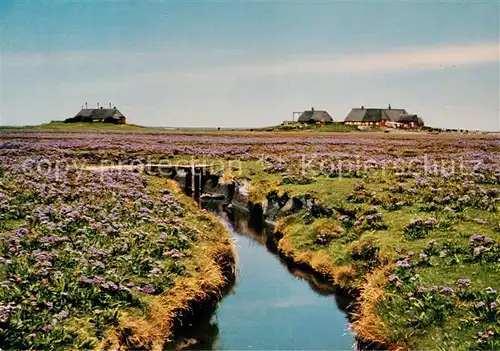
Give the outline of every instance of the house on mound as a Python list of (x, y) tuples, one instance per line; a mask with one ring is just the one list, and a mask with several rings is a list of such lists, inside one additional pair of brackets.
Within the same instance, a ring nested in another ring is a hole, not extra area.
[(298, 122), (303, 123), (332, 123), (333, 121), (332, 117), (330, 116), (328, 112), (321, 110), (316, 110), (312, 107), (311, 110), (305, 111), (302, 113), (298, 119)]
[(387, 108), (366, 108), (363, 106), (360, 108), (353, 108), (344, 120), (344, 124), (348, 125), (363, 126), (390, 126), (398, 128), (420, 128), (424, 126), (423, 120), (414, 114), (408, 114), (405, 109), (393, 109), (390, 104)]
[(126, 117), (115, 107), (104, 108), (98, 104), (98, 108), (82, 108), (74, 117), (66, 119), (64, 123), (88, 122), (92, 123), (93, 122), (107, 123), (120, 124), (126, 124)]

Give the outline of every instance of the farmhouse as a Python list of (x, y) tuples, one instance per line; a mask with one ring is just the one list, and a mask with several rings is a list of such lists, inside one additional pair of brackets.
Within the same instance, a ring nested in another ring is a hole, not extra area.
[(405, 109), (393, 109), (390, 104), (387, 108), (366, 108), (363, 106), (360, 108), (353, 108), (344, 120), (344, 124), (348, 125), (365, 126), (391, 126), (399, 128), (418, 128), (423, 126), (424, 124), (423, 120), (414, 114), (408, 114)]
[(64, 123), (89, 122), (98, 122), (105, 123), (122, 124), (126, 124), (126, 117), (115, 107), (111, 108), (111, 104), (109, 108), (99, 107), (99, 104), (97, 108), (82, 108), (74, 117), (66, 119)]
[(328, 112), (321, 110), (316, 110), (312, 107), (311, 110), (305, 111), (302, 113), (298, 119), (298, 122), (305, 123), (329, 123), (333, 122), (333, 120), (331, 116), (330, 116)]

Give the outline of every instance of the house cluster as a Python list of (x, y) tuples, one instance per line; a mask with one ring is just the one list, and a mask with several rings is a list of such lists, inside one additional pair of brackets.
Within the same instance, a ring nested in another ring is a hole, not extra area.
[(386, 126), (400, 128), (419, 128), (424, 126), (423, 120), (415, 114), (408, 114), (405, 109), (393, 109), (389, 103), (388, 108), (366, 108), (362, 105), (361, 108), (353, 108), (344, 120), (344, 124), (348, 125), (365, 126)]
[(88, 108), (85, 102), (85, 108), (82, 106), (81, 110), (73, 117), (69, 118), (64, 121), (65, 123), (88, 122), (90, 123), (95, 122), (105, 123), (120, 124), (126, 124), (126, 117), (115, 107), (111, 107), (111, 104), (109, 104), (109, 108), (105, 108), (97, 104), (97, 108)]
[[(362, 105), (361, 108), (353, 108), (345, 118), (343, 123), (346, 125), (373, 127), (386, 127), (416, 129), (424, 126), (423, 120), (415, 114), (410, 114), (404, 109), (392, 108), (390, 104), (387, 108), (366, 108)], [(73, 117), (65, 119), (65, 123), (88, 122), (94, 122), (120, 124), (127, 124), (126, 118), (116, 107), (112, 107), (110, 103), (108, 108), (104, 108), (97, 103), (97, 108), (88, 108), (86, 102), (84, 107), (82, 106), (81, 110)], [(300, 113), (297, 123), (311, 124), (313, 123), (320, 124), (326, 124), (335, 122), (328, 111), (311, 109)], [(289, 124), (288, 120), (282, 124)]]
[[(348, 125), (374, 127), (412, 128), (413, 129), (420, 128), (424, 126), (423, 120), (415, 114), (408, 114), (406, 109), (392, 108), (390, 104), (387, 108), (366, 108), (362, 105), (361, 108), (353, 108), (345, 118), (343, 124)], [(329, 123), (333, 123), (333, 119), (328, 112), (321, 110), (315, 110), (313, 107), (311, 110), (305, 111), (301, 114), (297, 121), (300, 123), (318, 123), (322, 124)]]

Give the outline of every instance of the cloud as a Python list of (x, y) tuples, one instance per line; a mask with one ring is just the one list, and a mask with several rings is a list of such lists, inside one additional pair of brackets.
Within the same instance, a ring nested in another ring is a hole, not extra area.
[[(273, 63), (226, 67), (220, 67), (204, 70), (204, 73), (251, 76), (284, 76), (318, 74), (359, 74), (375, 72), (435, 69), (446, 68), (485, 63), (499, 62), (500, 48), (499, 43), (482, 43), (473, 45), (426, 48), (415, 48), (410, 50), (375, 53), (360, 55), (346, 55), (339, 57), (328, 57), (312, 59), (300, 58)], [(190, 75), (203, 72), (183, 72)]]
[(126, 62), (131, 63), (156, 59), (165, 59), (173, 56), (175, 54), (168, 52), (144, 52), (126, 53), (119, 51), (83, 51), (61, 52), (48, 52), (5, 53), (1, 56), (1, 63), (4, 68), (14, 67), (27, 68), (34, 68), (50, 66), (73, 65), (71, 66), (101, 64), (105, 63), (110, 64), (120, 62)]
[[(164, 71), (169, 70), (174, 71), (180, 64), (184, 64), (190, 68), (196, 62), (200, 63), (204, 61), (213, 62), (221, 58), (238, 56), (242, 56), (247, 53), (235, 50), (214, 47), (210, 49), (200, 50), (194, 49), (163, 51), (162, 50), (140, 51), (133, 51), (129, 50), (125, 51), (115, 49), (105, 50), (90, 50), (62, 51), (30, 52), (4, 52), (0, 54), (0, 63), (5, 68), (31, 68), (50, 67), (63, 68), (66, 66), (79, 66), (84, 67), (98, 65), (114, 65), (118, 64), (132, 68), (141, 66), (150, 66), (152, 70), (162, 69)], [(169, 67), (170, 63), (175, 63), (175, 67)]]
[[(256, 79), (270, 77), (293, 77), (321, 75), (357, 75), (396, 71), (404, 72), (409, 71), (455, 68), (486, 63), (499, 62), (500, 48), (499, 43), (479, 43), (471, 45), (411, 48), (404, 50), (355, 54), (350, 54), (294, 57), (272, 62), (248, 62), (250, 60), (259, 60), (258, 56), (224, 49), (215, 49), (201, 52), (189, 51), (161, 52), (82, 51), (54, 53), (5, 53), (0, 57), (2, 70), (30, 68), (47, 72), (54, 72), (54, 76), (59, 76), (68, 68), (74, 75), (76, 67), (85, 71), (87, 76), (93, 77), (91, 85), (111, 83), (126, 86), (148, 85), (161, 86), (168, 82), (180, 82), (184, 85), (197, 82), (236, 81), (240, 79)], [(67, 79), (60, 84), (74, 84), (74, 80)], [(244, 58), (247, 62), (234, 63)]]

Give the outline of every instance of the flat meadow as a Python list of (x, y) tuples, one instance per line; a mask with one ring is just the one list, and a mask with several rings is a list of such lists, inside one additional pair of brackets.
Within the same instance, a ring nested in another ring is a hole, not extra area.
[[(500, 269), (500, 137), (493, 135), (471, 134), (376, 133), (170, 132), (155, 130), (91, 129), (76, 131), (69, 129), (0, 130), (0, 343), (8, 348), (108, 348), (118, 344), (150, 349), (169, 337), (170, 324), (162, 316), (175, 316), (175, 308), (201, 296), (219, 291), (224, 279), (219, 266), (222, 257), (230, 263), (231, 246), (224, 228), (213, 216), (198, 209), (170, 180), (129, 170), (96, 173), (84, 168), (89, 165), (215, 163), (221, 181), (244, 185), (250, 202), (264, 209), (272, 200), (293, 205), (293, 199), (300, 199), (308, 206), (285, 206), (275, 219), (281, 254), (308, 265), (356, 297), (352, 327), (359, 337), (397, 349), (500, 349), (499, 309)], [(191, 286), (192, 294), (180, 294), (180, 286)]]

